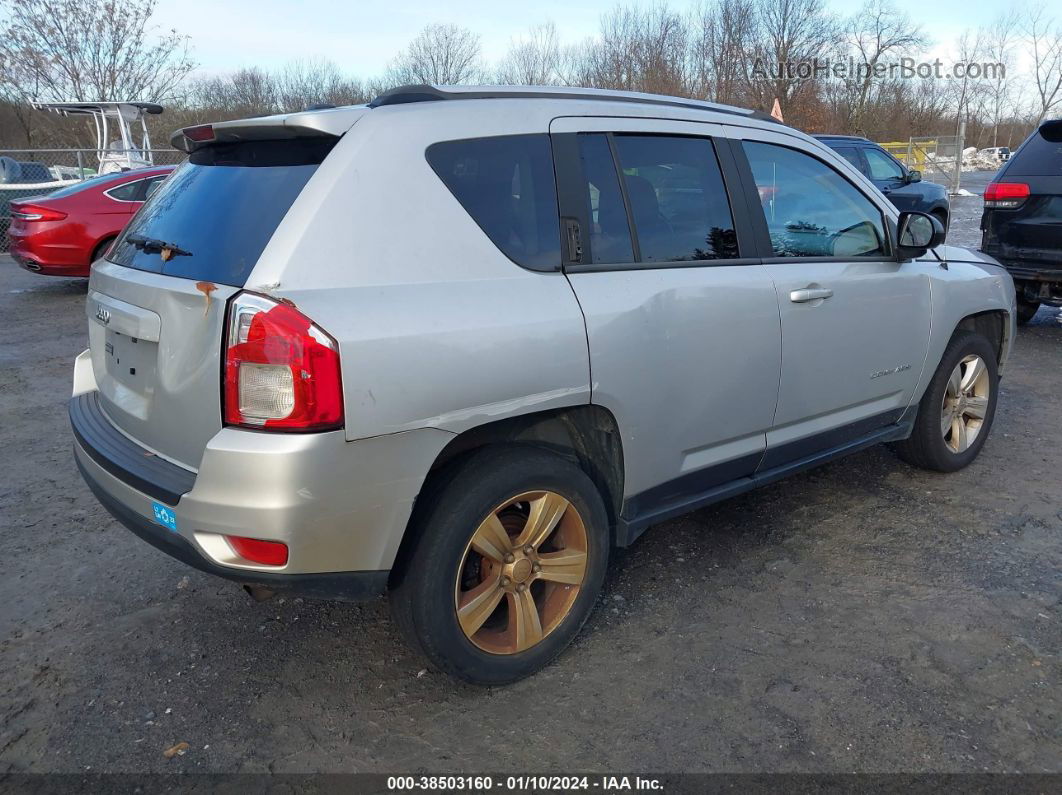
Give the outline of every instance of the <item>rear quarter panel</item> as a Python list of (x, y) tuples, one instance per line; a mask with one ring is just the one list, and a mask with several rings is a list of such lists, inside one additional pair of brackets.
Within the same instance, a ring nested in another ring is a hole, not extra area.
[(550, 104), (521, 101), (509, 103), (439, 102), (428, 117), (422, 108), (378, 108), (355, 123), (307, 185), (268, 245), (246, 284), (246, 289), (287, 297), (340, 342), (348, 439), (433, 427), (457, 433), (490, 421), (544, 409), (590, 402), (590, 375), (585, 327), (578, 303), (564, 274), (526, 271), (502, 254), (469, 216), (426, 162), (425, 149), (436, 141), (495, 135), (548, 132)]

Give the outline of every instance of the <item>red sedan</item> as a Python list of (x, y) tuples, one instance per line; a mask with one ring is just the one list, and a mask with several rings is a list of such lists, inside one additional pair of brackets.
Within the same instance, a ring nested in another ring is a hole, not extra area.
[(49, 275), (88, 277), (91, 263), (101, 257), (132, 216), (175, 167), (159, 166), (96, 177), (58, 190), (46, 196), (25, 198), (11, 201), (10, 252), (18, 264), (32, 271)]

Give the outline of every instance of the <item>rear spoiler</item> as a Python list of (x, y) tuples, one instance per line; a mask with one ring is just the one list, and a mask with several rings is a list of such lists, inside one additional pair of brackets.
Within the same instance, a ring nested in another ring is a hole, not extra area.
[(286, 140), (298, 138), (339, 138), (369, 109), (364, 106), (345, 107), (219, 122), (183, 128), (173, 133), (170, 140), (176, 149), (190, 153), (205, 146), (220, 142), (226, 143), (257, 140)]
[(1039, 132), (1042, 137), (1049, 142), (1054, 143), (1058, 143), (1062, 142), (1062, 119), (1055, 119), (1042, 122), (1039, 128)]

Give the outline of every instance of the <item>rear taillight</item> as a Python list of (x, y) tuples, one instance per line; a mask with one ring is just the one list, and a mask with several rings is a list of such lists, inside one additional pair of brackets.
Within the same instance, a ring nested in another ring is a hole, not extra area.
[(212, 125), (207, 124), (185, 128), (181, 131), (187, 140), (197, 142), (209, 142), (215, 140), (215, 133)]
[(990, 183), (984, 192), (984, 204), (985, 208), (1006, 209), (1014, 209), (1020, 207), (1030, 195), (1029, 185), (1022, 183)]
[(226, 326), (223, 403), (225, 424), (259, 429), (296, 432), (333, 430), (343, 426), (343, 406), (339, 353), (336, 341), (291, 305), (250, 293), (240, 293), (230, 301)]
[(65, 219), (67, 214), (63, 212), (46, 207), (29, 204), (11, 204), (11, 217), (25, 221), (56, 221)]

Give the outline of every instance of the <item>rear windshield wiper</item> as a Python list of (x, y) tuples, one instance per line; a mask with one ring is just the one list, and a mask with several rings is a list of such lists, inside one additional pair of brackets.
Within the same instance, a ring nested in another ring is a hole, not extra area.
[(154, 253), (159, 253), (163, 255), (164, 262), (175, 256), (193, 256), (191, 252), (184, 249), (173, 243), (169, 243), (160, 239), (150, 238), (140, 235), (128, 235), (125, 240), (137, 249), (149, 254)]

